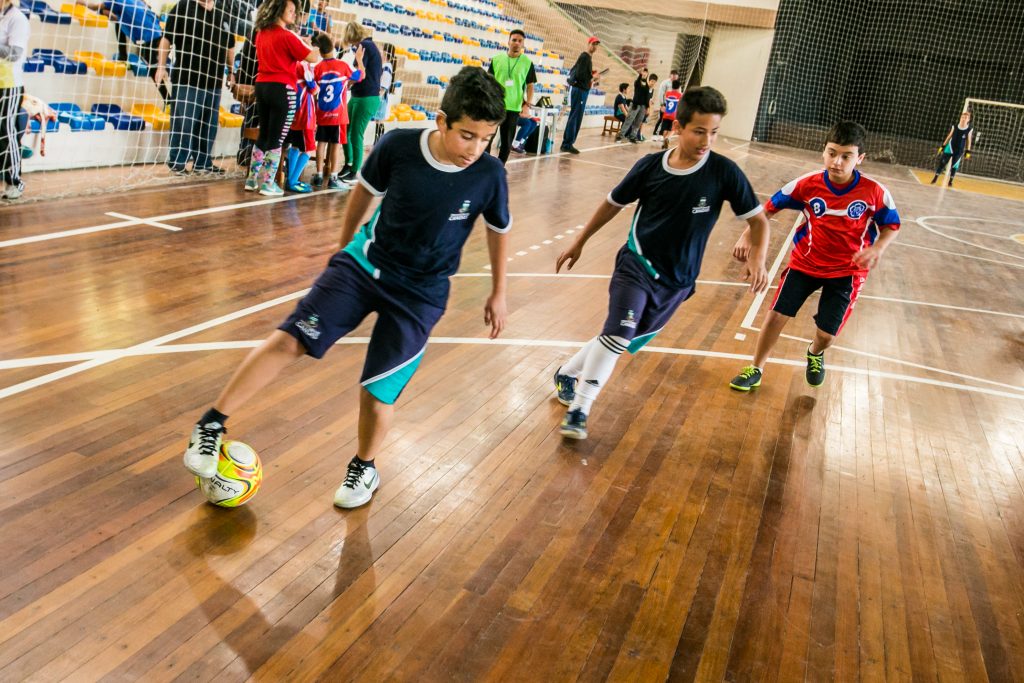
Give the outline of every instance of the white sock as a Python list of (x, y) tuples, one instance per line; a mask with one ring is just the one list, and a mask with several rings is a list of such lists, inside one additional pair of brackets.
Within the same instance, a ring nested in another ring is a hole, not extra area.
[(592, 404), (610, 377), (620, 355), (628, 348), (629, 340), (617, 336), (601, 335), (590, 343), (584, 348), (589, 348), (576, 388), (576, 396), (569, 410), (582, 410), (584, 414), (589, 414)]
[(583, 370), (584, 364), (591, 348), (597, 343), (597, 336), (588, 342), (575, 353), (568, 361), (563, 364), (559, 370), (559, 374), (567, 375), (576, 379)]

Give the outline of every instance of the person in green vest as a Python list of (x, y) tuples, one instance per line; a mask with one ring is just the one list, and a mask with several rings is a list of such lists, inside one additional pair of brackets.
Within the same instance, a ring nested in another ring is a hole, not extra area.
[(506, 162), (510, 154), (519, 117), (529, 118), (534, 85), (537, 81), (535, 67), (524, 51), (525, 33), (517, 28), (510, 32), (508, 53), (494, 56), (490, 62), (489, 71), (504, 89), (505, 97), (506, 116), (504, 122), (500, 125), (498, 134), (499, 140), (498, 156), (502, 164)]

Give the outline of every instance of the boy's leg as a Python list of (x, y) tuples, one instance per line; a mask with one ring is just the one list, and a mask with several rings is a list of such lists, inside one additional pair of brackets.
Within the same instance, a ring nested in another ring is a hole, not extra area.
[(360, 408), (358, 426), (358, 450), (357, 457), (366, 462), (372, 462), (379, 453), (393, 420), (394, 410), (394, 405), (382, 402), (371, 394), (366, 388), (362, 387), (360, 391)]
[(835, 338), (849, 319), (866, 278), (865, 274), (856, 274), (851, 276), (825, 279), (823, 285), (817, 313), (815, 317), (816, 329), (815, 337), (809, 346), (806, 353), (807, 365), (805, 377), (808, 384), (813, 387), (821, 386), (825, 379), (824, 351), (834, 343)]
[(191, 472), (201, 477), (212, 477), (216, 472), (218, 453), (226, 419), (262, 388), (275, 378), (283, 368), (306, 352), (297, 339), (279, 330), (275, 330), (262, 344), (251, 352), (237, 369), (214, 403), (211, 410), (206, 413), (195, 426), (183, 459), (185, 467)]
[(758, 335), (754, 357), (751, 365), (744, 367), (738, 375), (731, 380), (730, 387), (740, 391), (747, 391), (760, 385), (765, 364), (786, 325), (797, 313), (810, 294), (822, 287), (824, 280), (788, 268), (783, 271), (775, 298), (770, 309), (765, 315), (761, 330)]

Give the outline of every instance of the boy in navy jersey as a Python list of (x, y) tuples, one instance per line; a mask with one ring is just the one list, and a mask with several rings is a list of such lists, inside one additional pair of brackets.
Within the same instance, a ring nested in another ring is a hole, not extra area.
[[(854, 122), (840, 122), (829, 131), (823, 155), (825, 169), (802, 176), (783, 187), (764, 205), (768, 216), (786, 208), (803, 212), (803, 222), (797, 229), (788, 267), (783, 271), (775, 300), (765, 317), (758, 339), (752, 365), (745, 367), (729, 384), (734, 389), (746, 392), (760, 385), (765, 362), (787, 323), (794, 317), (810, 294), (820, 289), (815, 336), (807, 350), (805, 380), (813, 387), (819, 387), (825, 380), (824, 352), (832, 343), (850, 316), (869, 270), (878, 262), (887, 247), (896, 237), (900, 222), (891, 194), (878, 182), (859, 173), (856, 168), (864, 159), (865, 128)], [(749, 257), (750, 235), (745, 231), (734, 248), (734, 256), (742, 262)]]
[(638, 201), (626, 244), (619, 250), (609, 288), (608, 315), (602, 331), (556, 371), (554, 379), (558, 400), (570, 407), (559, 430), (564, 437), (579, 439), (587, 438), (587, 416), (594, 400), (610, 377), (619, 356), (627, 350), (635, 354), (665, 326), (679, 305), (692, 295), (709, 235), (717, 220), (724, 201), (728, 201), (736, 216), (747, 222), (755, 243), (743, 273), (754, 293), (765, 290), (768, 281), (764, 263), (768, 244), (769, 224), (747, 178), (734, 162), (711, 151), (727, 106), (723, 95), (711, 87), (690, 88), (682, 97), (672, 131), (678, 136), (676, 148), (642, 157), (611, 192), (573, 243), (557, 260), (556, 272), (565, 264), (570, 269), (579, 260), (584, 244), (625, 206)]
[[(210, 410), (197, 422), (183, 460), (187, 469), (200, 477), (213, 477), (226, 418), (275, 377), (287, 365), (304, 354), (319, 358), (338, 340), (360, 324), (371, 311), (379, 314), (369, 342), (361, 382), (357, 452), (335, 497), (335, 505), (348, 509), (367, 503), (380, 482), (374, 463), (392, 420), (394, 404), (422, 358), (430, 331), (444, 313), (449, 291), (449, 277), (456, 272), (464, 244), (478, 216), (484, 216), (492, 273), (492, 292), (485, 305), (484, 318), (493, 339), (502, 331), (506, 320), (505, 275), (508, 230), (512, 222), (508, 212), (506, 174), (499, 160), (483, 153), (506, 115), (503, 88), (481, 69), (467, 66), (454, 77), (443, 98), (435, 129), (396, 130), (383, 136), (359, 173), (343, 219), (340, 249), (290, 316), (239, 367)], [(360, 226), (375, 196), (383, 199), (369, 220)]]

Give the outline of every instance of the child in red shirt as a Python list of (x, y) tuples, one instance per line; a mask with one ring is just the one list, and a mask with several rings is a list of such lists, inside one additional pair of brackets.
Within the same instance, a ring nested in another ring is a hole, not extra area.
[(670, 89), (666, 91), (662, 104), (662, 116), (660, 128), (663, 136), (663, 149), (668, 149), (670, 133), (672, 128), (672, 124), (676, 119), (679, 103), (682, 98), (682, 92), (680, 91), (681, 81), (677, 79), (672, 81), (670, 85)]
[(329, 170), (328, 188), (333, 189), (345, 189), (350, 187), (337, 178), (342, 156), (339, 152), (339, 146), (347, 141), (348, 114), (347, 109), (349, 83), (358, 82), (363, 79), (364, 68), (362, 60), (364, 49), (361, 44), (355, 52), (356, 70), (352, 70), (349, 64), (335, 57), (335, 47), (329, 36), (320, 33), (314, 40), (323, 58), (314, 71), (314, 77), (319, 88), (317, 103), (316, 158), (316, 172), (312, 180), (313, 187), (322, 186), (325, 168)]
[(297, 103), (297, 110), (285, 142), (287, 149), (287, 165), (286, 188), (289, 192), (306, 193), (312, 192), (312, 187), (299, 179), (307, 164), (311, 155), (315, 153), (316, 145), (314, 138), (316, 130), (316, 101), (318, 89), (313, 73), (313, 69), (306, 62), (299, 62), (295, 64)]

